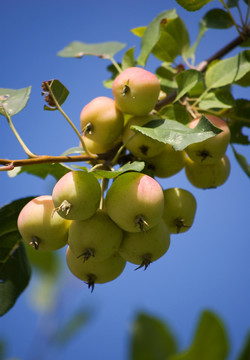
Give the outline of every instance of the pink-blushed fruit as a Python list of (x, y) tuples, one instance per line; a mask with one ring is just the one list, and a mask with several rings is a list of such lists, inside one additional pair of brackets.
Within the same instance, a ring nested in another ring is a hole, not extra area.
[(98, 208), (100, 203), (101, 197), (101, 190), (100, 185), (98, 181), (93, 174), (87, 172), (81, 171), (71, 171), (64, 175), (56, 184), (53, 189), (52, 196), (56, 212), (62, 217), (69, 220), (82, 220), (87, 219), (94, 215)]
[(104, 145), (109, 145), (116, 141), (121, 134), (123, 130), (124, 122), (123, 113), (117, 108), (114, 100), (109, 97), (101, 96), (94, 99), (87, 104), (82, 110), (80, 116), (81, 129), (84, 136), (99, 144)]
[(130, 118), (123, 131), (122, 140), (125, 146), (132, 154), (138, 158), (145, 159), (158, 155), (164, 149), (165, 145), (164, 143), (160, 142), (149, 137), (139, 132), (132, 130), (131, 125), (142, 126), (146, 124), (151, 121), (158, 119), (156, 115), (149, 114), (144, 116), (135, 116)]
[(18, 217), (17, 223), (18, 229), (24, 241), (25, 241), (37, 250), (47, 251), (51, 251), (59, 249), (63, 247), (67, 244), (68, 235), (68, 231), (71, 221), (65, 220), (57, 214), (53, 214), (54, 206), (51, 195), (43, 195), (33, 199), (24, 206)]
[(123, 232), (110, 218), (103, 210), (98, 209), (96, 213), (90, 219), (79, 221), (72, 221), (69, 231), (68, 243), (72, 251), (78, 258), (82, 258), (82, 262), (86, 260), (96, 262), (104, 261), (115, 253), (116, 253), (121, 243), (123, 236)]
[(196, 200), (192, 193), (187, 190), (180, 188), (175, 187), (175, 188), (164, 189), (164, 201), (165, 199), (164, 207), (163, 218), (170, 232), (174, 234), (186, 232), (188, 230), (189, 230), (193, 223), (197, 207)]
[(124, 269), (126, 264), (125, 260), (117, 254), (110, 257), (104, 261), (98, 262), (83, 262), (81, 258), (78, 258), (74, 255), (69, 246), (68, 247), (66, 253), (66, 261), (69, 269), (73, 275), (87, 283), (89, 288), (93, 291), (95, 283), (100, 284), (109, 282), (115, 279), (120, 276)]
[(147, 231), (139, 233), (133, 233), (125, 232), (123, 241), (119, 251), (120, 256), (124, 258), (127, 261), (139, 265), (139, 268), (143, 267), (147, 268), (149, 264), (163, 256), (167, 251), (169, 247), (170, 243), (170, 236), (168, 228), (164, 221), (161, 219), (159, 223), (155, 226)]
[(108, 190), (105, 201), (105, 207), (108, 214), (114, 222), (124, 230), (130, 232), (139, 232), (147, 230), (156, 225), (160, 220), (163, 213), (164, 203), (164, 197), (162, 188), (159, 183), (150, 176), (137, 172), (126, 172), (116, 178)]
[(166, 178), (174, 175), (181, 171), (184, 168), (185, 164), (185, 158), (186, 156), (184, 151), (178, 151), (174, 150), (172, 146), (168, 144), (164, 144), (164, 147), (162, 152), (156, 156), (149, 158), (146, 160), (147, 164), (147, 168), (153, 171), (154, 176), (161, 178)]
[[(212, 115), (206, 115), (207, 119), (216, 127), (222, 130), (222, 132), (210, 138), (198, 143), (194, 143), (189, 145), (185, 150), (189, 157), (194, 161), (204, 164), (212, 164), (216, 162), (221, 158), (222, 158), (225, 153), (230, 140), (230, 130), (226, 122), (220, 118)], [(188, 125), (190, 128), (194, 128), (198, 123), (200, 119), (196, 119), (191, 121)]]
[(192, 185), (198, 188), (206, 189), (211, 188), (215, 188), (225, 183), (229, 176), (230, 172), (230, 162), (226, 154), (222, 158), (215, 163), (205, 165), (195, 162), (189, 158), (186, 159), (185, 171), (188, 179)]
[(157, 102), (160, 91), (160, 83), (156, 76), (152, 73), (142, 68), (136, 67), (131, 67), (122, 71), (115, 79), (112, 86), (112, 90), (116, 105), (122, 112), (137, 115), (139, 116), (148, 114), (155, 106)]

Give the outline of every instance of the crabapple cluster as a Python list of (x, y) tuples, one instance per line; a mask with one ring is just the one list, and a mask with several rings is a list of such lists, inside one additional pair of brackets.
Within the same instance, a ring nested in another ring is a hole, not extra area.
[[(56, 250), (66, 245), (66, 260), (69, 270), (78, 278), (84, 281), (93, 290), (94, 284), (112, 281), (122, 273), (127, 262), (136, 264), (138, 268), (147, 268), (150, 264), (166, 254), (170, 246), (170, 236), (187, 231), (193, 224), (197, 207), (196, 200), (191, 192), (180, 188), (163, 188), (155, 178), (167, 178), (184, 169), (190, 183), (199, 188), (207, 188), (216, 187), (224, 183), (229, 175), (230, 167), (229, 161), (225, 154), (230, 138), (230, 132), (224, 120), (211, 116), (207, 116), (214, 126), (223, 131), (209, 140), (189, 145), (185, 150), (175, 151), (171, 146), (132, 130), (131, 125), (141, 126), (160, 117), (153, 110), (158, 100), (160, 92), (160, 83), (155, 75), (141, 68), (131, 67), (121, 72), (114, 81), (112, 88), (113, 98), (101, 96), (94, 99), (84, 106), (80, 114), (80, 123), (85, 150), (90, 154), (105, 155), (87, 163), (93, 167), (88, 171), (77, 170), (69, 172), (58, 180), (54, 187), (51, 195), (40, 196), (28, 203), (21, 211), (18, 218), (18, 228), (24, 240), (38, 250)], [(99, 177), (95, 175), (94, 167), (112, 171), (114, 165), (136, 160), (145, 162), (144, 172), (126, 171), (113, 178), (111, 185), (106, 187), (102, 186)], [(189, 128), (195, 127), (199, 119), (190, 122)]]

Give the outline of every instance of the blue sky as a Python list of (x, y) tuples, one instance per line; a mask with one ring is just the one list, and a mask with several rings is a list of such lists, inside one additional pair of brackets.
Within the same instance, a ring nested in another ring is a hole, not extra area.
[[(190, 342), (200, 312), (209, 309), (216, 312), (225, 323), (231, 340), (231, 360), (238, 351), (250, 326), (249, 306), (250, 302), (249, 235), (249, 180), (234, 159), (231, 148), (227, 152), (231, 162), (231, 175), (224, 185), (214, 190), (200, 190), (193, 187), (187, 180), (183, 171), (172, 177), (161, 181), (163, 188), (182, 187), (192, 192), (197, 200), (198, 206), (194, 225), (186, 234), (173, 235), (169, 252), (145, 271), (133, 271), (134, 265), (128, 265), (122, 275), (115, 281), (95, 288), (93, 294), (67, 271), (66, 266), (62, 269), (64, 276), (52, 289), (58, 291), (56, 307), (57, 311), (52, 314), (40, 311), (30, 302), (36, 288), (37, 277), (33, 278), (30, 286), (21, 297), (14, 308), (0, 320), (0, 336), (7, 344), (7, 358), (15, 357), (22, 359), (68, 359), (72, 357), (77, 360), (84, 356), (89, 359), (105, 358), (127, 360), (128, 342), (132, 321), (138, 311), (145, 311), (166, 321), (176, 334), (181, 348), (186, 348)], [(108, 61), (92, 57), (80, 59), (66, 59), (56, 56), (57, 52), (74, 40), (90, 43), (109, 41), (119, 41), (127, 44), (126, 49), (135, 46), (138, 56), (140, 41), (129, 30), (135, 27), (146, 25), (157, 15), (164, 10), (175, 8), (187, 25), (192, 43), (198, 34), (198, 19), (213, 7), (220, 7), (219, 1), (214, 1), (195, 13), (188, 13), (172, 0), (138, 1), (127, 0), (122, 2), (106, 1), (35, 1), (1, 0), (1, 34), (0, 87), (17, 89), (32, 85), (31, 96), (27, 107), (12, 120), (31, 151), (40, 154), (59, 155), (68, 148), (78, 145), (78, 139), (58, 112), (43, 112), (43, 99), (41, 95), (41, 82), (57, 77), (69, 90), (70, 94), (63, 108), (79, 127), (79, 115), (83, 106), (97, 96), (112, 96), (110, 90), (103, 87), (102, 82), (110, 76), (107, 71)], [(15, 178), (9, 178), (6, 173), (0, 172), (0, 206), (24, 196), (46, 194), (51, 192), (54, 181), (51, 177), (44, 180), (23, 174)], [(93, 318), (82, 332), (75, 337), (72, 342), (61, 350), (54, 346), (46, 347), (46, 337), (57, 323), (69, 317), (72, 312), (82, 307), (94, 312)], [(198, 49), (196, 63), (208, 57), (236, 36), (235, 30), (230, 29), (225, 31), (211, 30), (205, 36)], [(26, 158), (10, 130), (4, 118), (0, 118), (0, 158)], [(146, 68), (153, 72), (160, 63), (151, 56)], [(250, 150), (239, 146), (238, 150), (250, 158)], [(236, 97), (247, 95), (238, 87), (234, 92)], [(116, 56), (117, 61), (121, 60), (123, 51)]]

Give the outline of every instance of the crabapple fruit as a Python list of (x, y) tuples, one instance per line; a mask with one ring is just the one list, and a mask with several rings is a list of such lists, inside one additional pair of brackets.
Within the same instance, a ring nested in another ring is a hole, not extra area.
[(78, 221), (72, 221), (69, 231), (68, 243), (75, 256), (80, 257), (85, 261), (90, 259), (94, 262), (104, 261), (105, 260), (117, 251), (121, 243), (123, 236), (123, 232), (109, 217), (103, 210), (98, 209), (96, 213), (89, 219)]
[(197, 205), (196, 200), (192, 193), (184, 189), (179, 188), (175, 187), (175, 188), (164, 189), (164, 201), (165, 199), (164, 207), (163, 218), (169, 230), (169, 232), (174, 234), (179, 233), (185, 232), (190, 229), (193, 223), (196, 211)]
[(115, 79), (112, 85), (112, 90), (116, 105), (122, 112), (137, 115), (139, 116), (148, 114), (155, 106), (157, 102), (160, 91), (160, 83), (157, 77), (152, 73), (142, 68), (136, 67), (131, 67), (122, 71)]
[(106, 211), (113, 221), (124, 230), (130, 232), (138, 232), (147, 230), (156, 225), (160, 220), (163, 213), (164, 203), (164, 197), (162, 188), (159, 183), (150, 176), (137, 172), (126, 172), (117, 177), (111, 185), (107, 193), (105, 201)]
[(51, 195), (43, 195), (33, 199), (24, 206), (18, 217), (17, 223), (18, 229), (24, 241), (33, 246), (35, 250), (51, 251), (59, 249), (63, 247), (67, 244), (68, 235), (68, 231), (71, 221), (65, 220), (57, 214), (51, 215), (53, 214), (54, 206)]
[(67, 265), (69, 269), (73, 275), (87, 283), (89, 288), (93, 291), (95, 283), (100, 283), (98, 284), (110, 282), (120, 276), (124, 269), (126, 264), (126, 260), (125, 260), (117, 254), (114, 255), (103, 261), (99, 262), (83, 262), (81, 258), (77, 258), (68, 245), (66, 253), (66, 259)]
[(84, 106), (81, 112), (80, 117), (81, 129), (84, 136), (102, 145), (109, 145), (113, 143), (121, 134), (123, 129), (124, 123), (123, 113), (117, 108), (114, 100), (105, 96), (101, 96), (94, 99)]
[[(113, 149), (117, 146), (121, 139), (119, 137), (116, 141), (109, 144), (103, 144), (99, 143), (88, 137), (83, 135), (82, 137), (87, 150), (91, 153), (94, 154), (103, 154)], [(80, 146), (82, 146), (81, 143)]]
[(120, 256), (124, 258), (127, 261), (139, 265), (139, 268), (143, 267), (147, 268), (149, 264), (163, 256), (167, 251), (169, 247), (170, 243), (170, 236), (168, 228), (164, 221), (161, 219), (159, 223), (150, 229), (144, 232), (138, 233), (124, 232), (124, 238), (120, 247), (119, 252)]
[(225, 183), (229, 176), (230, 172), (230, 162), (226, 154), (222, 158), (215, 163), (206, 165), (198, 163), (194, 161), (189, 158), (186, 159), (185, 169), (186, 175), (188, 179), (192, 185), (198, 188), (206, 189), (211, 188), (215, 188)]
[[(189, 157), (194, 161), (204, 164), (212, 164), (216, 162), (221, 158), (222, 158), (225, 153), (230, 140), (230, 130), (227, 124), (222, 119), (212, 115), (206, 115), (207, 119), (216, 127), (223, 131), (212, 137), (201, 142), (190, 144), (185, 150)], [(198, 123), (200, 119), (195, 119), (188, 124), (189, 128), (194, 128)]]
[(87, 172), (81, 171), (72, 171), (67, 173), (61, 178), (57, 182), (53, 189), (52, 196), (56, 212), (62, 217), (66, 219), (73, 220), (83, 220), (89, 218), (94, 215), (99, 206), (101, 197), (101, 189), (100, 185), (98, 181), (93, 174)]

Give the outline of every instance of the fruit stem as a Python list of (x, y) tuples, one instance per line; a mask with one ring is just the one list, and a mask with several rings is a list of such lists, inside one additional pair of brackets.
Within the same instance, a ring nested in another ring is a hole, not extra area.
[(137, 270), (143, 267), (144, 267), (144, 272), (147, 269), (150, 264), (151, 264), (152, 260), (151, 261), (152, 257), (151, 254), (147, 253), (143, 255), (142, 258), (142, 263), (134, 270)]
[(86, 285), (87, 283), (89, 290), (90, 288), (92, 293), (93, 292), (96, 278), (97, 277), (93, 274), (88, 274), (87, 279)]
[(120, 74), (122, 71), (121, 67), (120, 67), (113, 57), (110, 57), (110, 60), (115, 67)]
[(145, 227), (148, 228), (149, 226), (149, 225), (146, 221), (143, 215), (137, 215), (135, 219), (135, 223), (136, 227), (138, 224), (141, 232), (142, 232), (146, 231)]

